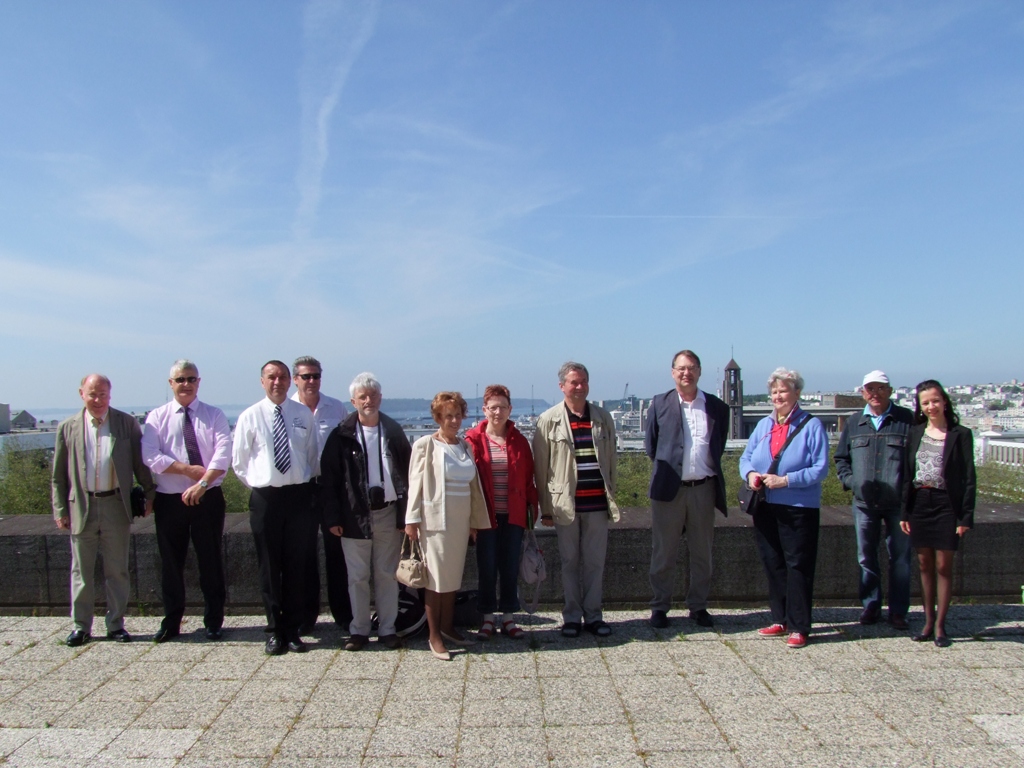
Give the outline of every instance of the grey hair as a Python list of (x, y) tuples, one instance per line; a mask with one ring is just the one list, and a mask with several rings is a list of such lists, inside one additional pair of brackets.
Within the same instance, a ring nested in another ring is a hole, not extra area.
[(382, 388), (380, 383), (373, 373), (369, 372), (362, 372), (355, 377), (351, 383), (349, 389), (350, 397), (355, 398), (356, 392), (362, 389), (367, 389), (379, 394)]
[(803, 378), (798, 371), (788, 369), (784, 367), (777, 367), (770, 375), (767, 381), (767, 385), (769, 393), (775, 383), (779, 382), (791, 386), (794, 390), (799, 392), (803, 390), (805, 382)]
[(589, 373), (586, 367), (580, 363), (572, 361), (568, 361), (563, 363), (558, 372), (559, 383), (563, 385), (569, 373), (574, 371), (583, 375), (589, 383)]
[(100, 381), (105, 384), (108, 389), (112, 389), (112, 383), (108, 377), (102, 374), (96, 373), (91, 373), (83, 377), (80, 383), (80, 388), (84, 388), (85, 384), (89, 378), (96, 377)]
[(193, 371), (198, 375), (199, 371), (197, 365), (192, 361), (184, 358), (175, 361), (172, 365), (169, 372), (169, 377), (174, 378), (176, 373), (183, 372), (187, 370)]
[(321, 374), (323, 370), (320, 362), (315, 357), (309, 356), (301, 356), (294, 361), (291, 372), (293, 377), (297, 377), (299, 373), (297, 369), (301, 366), (316, 367)]

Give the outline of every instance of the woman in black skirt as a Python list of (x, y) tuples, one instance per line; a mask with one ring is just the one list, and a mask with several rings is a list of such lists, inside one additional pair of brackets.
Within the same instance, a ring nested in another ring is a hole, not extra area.
[(909, 469), (905, 476), (911, 479), (904, 491), (901, 527), (911, 538), (911, 544), (918, 551), (925, 619), (924, 629), (912, 640), (921, 642), (933, 639), (936, 646), (945, 648), (951, 645), (944, 624), (951, 598), (953, 561), (960, 538), (973, 526), (976, 486), (972, 431), (960, 425), (948, 395), (938, 381), (926, 380), (916, 387), (915, 425), (910, 430), (907, 453)]

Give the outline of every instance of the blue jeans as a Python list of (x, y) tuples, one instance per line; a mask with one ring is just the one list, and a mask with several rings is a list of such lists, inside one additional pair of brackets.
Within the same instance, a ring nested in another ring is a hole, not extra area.
[[(497, 525), (496, 529), (478, 530), (476, 546), (478, 573), (478, 609), (481, 614), (500, 613), (513, 613), (519, 610), (518, 584), (521, 552), (524, 528), (508, 523), (508, 515), (497, 515)], [(500, 599), (496, 598), (497, 585), (500, 579)]]
[(857, 536), (858, 556), (860, 571), (859, 596), (865, 608), (873, 607), (880, 610), (882, 601), (880, 567), (878, 555), (883, 521), (886, 528), (886, 542), (889, 559), (889, 615), (906, 616), (910, 602), (911, 552), (909, 535), (903, 533), (900, 527), (900, 509), (868, 511), (853, 503), (853, 511)]

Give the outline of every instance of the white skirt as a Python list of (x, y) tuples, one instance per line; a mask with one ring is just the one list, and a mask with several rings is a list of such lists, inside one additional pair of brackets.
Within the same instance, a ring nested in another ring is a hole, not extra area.
[(421, 527), (421, 543), (426, 561), (428, 573), (428, 582), (427, 589), (440, 593), (455, 592), (461, 588), (470, 530), (470, 515), (471, 509), (470, 496), (456, 496), (448, 495), (445, 501), (445, 519), (447, 531), (428, 531)]

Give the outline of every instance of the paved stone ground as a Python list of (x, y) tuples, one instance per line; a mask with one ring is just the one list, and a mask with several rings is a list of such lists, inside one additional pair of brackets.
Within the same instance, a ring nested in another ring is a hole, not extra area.
[(129, 646), (97, 640), (78, 650), (64, 647), (67, 619), (0, 617), (0, 764), (7, 766), (232, 766), (679, 766), (1024, 766), (1024, 609), (1019, 605), (954, 606), (949, 628), (956, 641), (949, 650), (915, 642), (883, 625), (861, 628), (854, 608), (819, 609), (811, 646), (789, 651), (781, 640), (758, 638), (752, 630), (768, 622), (762, 609), (717, 611), (717, 627), (711, 632), (675, 615), (669, 631), (650, 630), (644, 612), (609, 612), (615, 632), (609, 639), (562, 640), (555, 613), (540, 614), (528, 626), (528, 639), (516, 642), (499, 636), (444, 663), (431, 658), (422, 637), (397, 653), (371, 646), (358, 654), (339, 650), (341, 633), (321, 625), (308, 653), (266, 658), (260, 617), (231, 617), (223, 642), (205, 642), (198, 619), (190, 616), (180, 640), (158, 646), (148, 641), (159, 624), (155, 618), (129, 618), (127, 628), (138, 636)]

